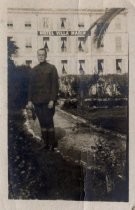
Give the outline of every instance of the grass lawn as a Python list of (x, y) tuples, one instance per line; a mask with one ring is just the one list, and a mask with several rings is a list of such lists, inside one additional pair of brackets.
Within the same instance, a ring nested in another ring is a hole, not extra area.
[(64, 109), (64, 110), (69, 112), (75, 115), (81, 116), (82, 117), (89, 121), (91, 123), (97, 126), (97, 127), (101, 127), (107, 129), (124, 134), (127, 134), (128, 130), (128, 111), (126, 106), (122, 107), (104, 108), (97, 108), (89, 110), (82, 109), (78, 107), (79, 108), (74, 108)]

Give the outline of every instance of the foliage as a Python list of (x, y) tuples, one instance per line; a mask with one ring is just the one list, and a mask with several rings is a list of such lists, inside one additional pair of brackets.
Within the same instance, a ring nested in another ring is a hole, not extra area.
[[(121, 185), (126, 182), (127, 182), (127, 178), (125, 173), (126, 167), (126, 161), (125, 163), (126, 157), (126, 153), (122, 148), (120, 144), (121, 144), (121, 141), (115, 141), (115, 139), (110, 140), (107, 142), (104, 140), (99, 139), (96, 145), (96, 147), (92, 146), (93, 153), (95, 158), (94, 159), (96, 169), (103, 173), (106, 178), (106, 185), (107, 193), (109, 193), (118, 190), (118, 181)], [(125, 197), (127, 195), (122, 194), (124, 192), (121, 192), (121, 196), (121, 197)]]
[(82, 172), (82, 168), (73, 163), (66, 162), (60, 154), (49, 151), (42, 150), (38, 150), (39, 146), (41, 146), (41, 140), (37, 139), (31, 134), (29, 126), (25, 126), (28, 122), (27, 113), (23, 110), (21, 111), (19, 110), (9, 115), (9, 151), (9, 199), (31, 199), (54, 200), (58, 199), (75, 200), (83, 200), (83, 192), (84, 188), (83, 186), (84, 178)]
[(9, 69), (8, 86), (8, 100), (9, 108), (16, 109), (21, 109), (25, 107), (28, 101), (28, 92), (29, 80), (29, 76), (30, 68), (25, 66), (18, 66), (20, 67), (15, 67), (13, 71), (11, 72), (10, 70), (12, 69)]
[(18, 49), (19, 49), (16, 45), (15, 41), (13, 41), (11, 37), (9, 37), (7, 38), (8, 46), (8, 59), (10, 59), (11, 61), (12, 56), (16, 54)]
[(91, 31), (96, 25), (94, 36), (94, 42), (98, 43), (97, 44), (97, 48), (101, 47), (103, 38), (106, 32), (106, 31), (110, 24), (113, 19), (119, 14), (126, 9), (124, 8), (112, 8), (110, 9), (106, 9), (105, 13), (93, 23), (87, 31), (85, 35), (85, 40), (86, 40), (88, 36), (91, 32)]
[(46, 187), (46, 182), (45, 182), (43, 177), (44, 175), (38, 164), (37, 158), (32, 150), (34, 143), (32, 136), (29, 136), (23, 129), (23, 124), (24, 124), (26, 120), (22, 112), (20, 111), (9, 115), (9, 123), (8, 127), (9, 131), (8, 146), (8, 159), (9, 165), (8, 169), (9, 187), (9, 198), (12, 199), (36, 199), (38, 196), (37, 192), (38, 192), (43, 188), (41, 187)]
[(16, 54), (18, 49), (18, 48), (15, 43), (9, 36), (8, 39), (8, 104), (10, 109), (19, 109), (24, 108), (27, 103), (28, 99), (28, 89), (29, 77), (30, 67), (24, 66), (25, 65), (19, 66), (17, 66), (15, 65), (13, 59), (12, 61), (12, 56)]
[(79, 94), (82, 90), (84, 91), (84, 95), (87, 95), (88, 93), (88, 87), (90, 83), (91, 85), (97, 81), (98, 77), (98, 75), (80, 75), (82, 76), (78, 75), (67, 75), (65, 76), (60, 78), (60, 82), (59, 80), (60, 86), (60, 97), (62, 96), (66, 98), (68, 97), (72, 97), (71, 98), (79, 95)]
[(79, 96), (79, 98), (81, 93), (83, 90), (83, 97), (86, 98), (127, 98), (128, 96), (128, 74), (119, 75), (117, 74), (111, 74), (99, 76), (98, 74), (93, 74), (95, 75), (82, 75), (84, 76), (76, 75), (68, 75), (64, 77), (60, 78), (60, 97), (71, 98)]

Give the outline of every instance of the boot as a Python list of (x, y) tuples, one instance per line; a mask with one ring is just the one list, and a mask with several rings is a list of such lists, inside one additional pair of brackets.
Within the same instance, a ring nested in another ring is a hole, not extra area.
[(54, 148), (57, 148), (58, 144), (58, 143), (55, 137), (55, 131), (53, 130), (49, 131), (48, 132), (48, 137), (50, 145), (50, 150), (53, 151), (54, 151)]
[(50, 144), (48, 136), (48, 131), (46, 130), (47, 131), (42, 131), (42, 136), (44, 143), (44, 148), (48, 150), (50, 149)]

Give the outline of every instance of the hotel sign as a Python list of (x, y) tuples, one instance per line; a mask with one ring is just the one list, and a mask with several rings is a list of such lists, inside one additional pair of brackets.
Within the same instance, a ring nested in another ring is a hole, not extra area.
[[(41, 36), (85, 36), (86, 32), (87, 31), (38, 31), (38, 35)], [(90, 33), (89, 36), (91, 35)]]

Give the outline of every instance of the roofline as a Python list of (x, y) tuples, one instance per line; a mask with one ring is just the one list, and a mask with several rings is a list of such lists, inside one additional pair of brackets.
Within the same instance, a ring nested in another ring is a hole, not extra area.
[[(26, 14), (32, 13), (37, 15), (40, 14), (52, 14), (53, 11), (53, 14), (57, 14), (61, 13), (68, 14), (74, 13), (75, 14), (100, 14), (104, 13), (105, 9), (69, 9), (71, 8), (63, 9), (58, 9), (46, 8), (48, 9), (42, 8), (37, 9), (33, 8), (8, 8), (7, 11), (9, 13), (20, 13), (24, 14), (28, 13)], [(120, 14), (126, 14), (127, 12), (127, 10), (125, 10)]]
[(66, 13), (64, 14), (73, 13), (85, 13), (83, 14), (90, 13), (100, 13), (100, 14), (104, 12), (106, 10), (102, 9), (69, 9), (71, 8), (63, 9), (58, 9), (46, 8), (48, 9), (40, 8), (42, 9), (38, 8), (40, 9), (30, 8), (8, 8), (7, 11), (9, 13), (33, 13), (37, 14), (41, 13), (39, 14), (45, 13), (52, 14), (52, 12), (56, 14), (57, 13)]

